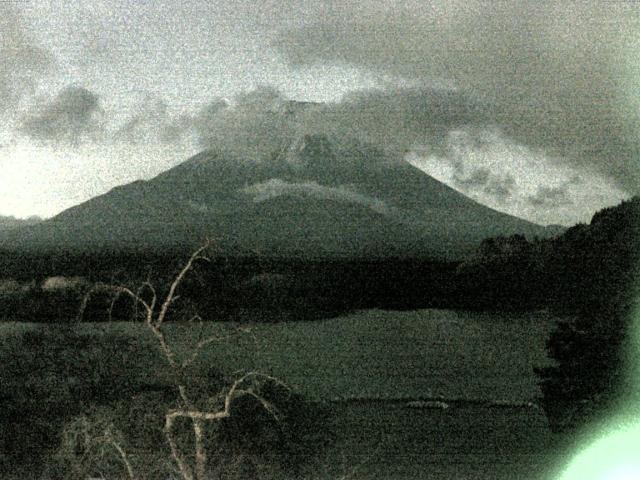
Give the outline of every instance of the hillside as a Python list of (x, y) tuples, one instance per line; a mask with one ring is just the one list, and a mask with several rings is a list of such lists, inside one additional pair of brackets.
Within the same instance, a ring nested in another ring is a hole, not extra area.
[(228, 152), (205, 151), (148, 181), (138, 181), (115, 188), (109, 192), (65, 211), (50, 220), (0, 235), (0, 247), (6, 250), (138, 250), (193, 246), (207, 237), (214, 237), (221, 249), (231, 255), (250, 252), (280, 256), (329, 256), (350, 257), (387, 256), (456, 258), (473, 250), (482, 239), (490, 236), (520, 233), (528, 237), (545, 237), (556, 232), (515, 217), (501, 213), (479, 204), (400, 159), (390, 159), (371, 147), (354, 142), (338, 143), (324, 135), (302, 135), (271, 155), (268, 162), (239, 158)]
[(25, 219), (19, 219), (12, 216), (0, 216), (0, 232), (2, 231), (9, 230), (15, 228), (29, 225), (33, 225), (40, 222), (42, 220), (37, 217), (32, 217)]

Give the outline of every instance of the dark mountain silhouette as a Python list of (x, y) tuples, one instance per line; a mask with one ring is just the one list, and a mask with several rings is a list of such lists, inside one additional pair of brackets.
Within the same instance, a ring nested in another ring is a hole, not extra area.
[(115, 188), (109, 192), (65, 211), (50, 220), (1, 235), (0, 246), (6, 249), (48, 250), (154, 249), (193, 245), (208, 237), (214, 237), (223, 251), (231, 255), (252, 252), (281, 256), (432, 256), (454, 258), (473, 250), (480, 241), (488, 236), (522, 234), (529, 238), (534, 236), (545, 237), (557, 232), (482, 206), (402, 160), (388, 158), (376, 148), (354, 141), (339, 141), (317, 134), (299, 136), (263, 161), (247, 161), (230, 153), (207, 150), (149, 181), (139, 181)]

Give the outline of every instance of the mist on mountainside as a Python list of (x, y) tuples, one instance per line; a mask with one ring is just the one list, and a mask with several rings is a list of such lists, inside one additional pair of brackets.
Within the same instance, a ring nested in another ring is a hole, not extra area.
[[(0, 239), (6, 249), (149, 249), (193, 245), (211, 236), (229, 256), (257, 252), (276, 256), (417, 257), (455, 258), (473, 250), (479, 241), (489, 236), (519, 234), (529, 237), (546, 237), (556, 232), (515, 217), (495, 211), (468, 198), (391, 153), (355, 138), (325, 133), (300, 133), (289, 139), (279, 138), (280, 144), (261, 144), (255, 158), (250, 158), (244, 145), (241, 152), (225, 146), (208, 149), (149, 181), (138, 181), (117, 188), (70, 209), (39, 225), (12, 232)], [(290, 108), (278, 111), (283, 122), (301, 108), (303, 112), (318, 106), (290, 104)]]

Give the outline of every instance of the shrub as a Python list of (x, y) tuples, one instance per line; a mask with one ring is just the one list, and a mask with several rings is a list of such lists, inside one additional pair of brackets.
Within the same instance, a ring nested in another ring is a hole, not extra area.
[[(211, 477), (230, 480), (249, 478), (300, 478), (308, 468), (315, 468), (313, 461), (334, 439), (325, 426), (330, 412), (318, 404), (306, 401), (275, 382), (266, 382), (256, 392), (273, 406), (276, 417), (267, 412), (255, 397), (244, 397), (235, 403), (231, 416), (216, 424), (211, 424), (207, 437), (207, 450), (212, 459), (207, 468)], [(156, 389), (137, 394), (131, 399), (96, 408), (92, 406), (66, 422), (50, 473), (80, 480), (99, 473), (110, 478), (128, 478), (143, 479), (170, 478), (175, 471), (164, 433), (164, 413), (175, 406), (175, 393), (167, 389)], [(224, 391), (219, 373), (213, 369), (209, 374), (193, 378), (192, 391), (201, 390)], [(186, 451), (193, 450), (193, 437), (188, 420), (184, 420), (174, 431), (178, 444)], [(215, 408), (221, 397), (215, 395), (207, 399), (201, 398), (203, 408)]]
[(43, 326), (19, 336), (8, 337), (0, 348), (0, 428), (3, 433), (0, 437), (0, 450), (16, 461), (32, 460), (36, 463), (45, 459), (58, 444), (60, 430), (65, 421), (84, 410), (89, 405), (105, 404), (130, 397), (152, 381), (142, 369), (130, 367), (148, 364), (154, 361), (153, 351), (142, 348), (134, 338), (102, 331), (83, 333), (71, 325), (61, 326)]

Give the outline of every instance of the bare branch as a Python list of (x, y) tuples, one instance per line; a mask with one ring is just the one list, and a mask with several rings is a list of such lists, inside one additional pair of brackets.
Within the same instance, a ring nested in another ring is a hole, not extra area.
[(181, 283), (188, 272), (192, 269), (194, 262), (201, 259), (209, 261), (207, 257), (202, 256), (202, 253), (210, 247), (212, 241), (208, 240), (204, 245), (199, 248), (194, 252), (180, 272), (175, 278), (171, 285), (168, 293), (161, 307), (160, 311), (156, 320), (155, 325), (158, 329), (161, 326), (165, 319), (168, 310), (171, 304), (174, 300), (176, 289)]
[(185, 368), (191, 365), (199, 356), (204, 348), (212, 343), (216, 343), (224, 341), (234, 337), (234, 336), (246, 333), (247, 332), (238, 329), (234, 332), (230, 333), (226, 335), (211, 335), (205, 338), (202, 338), (202, 329), (200, 332), (199, 339), (193, 348), (191, 355), (185, 359), (182, 363), (182, 367)]
[(128, 476), (130, 480), (135, 480), (135, 477), (132, 466), (127, 455), (125, 451), (120, 444), (116, 440), (113, 436), (110, 430), (106, 430), (105, 434), (110, 444), (115, 448), (119, 455), (127, 471)]
[(178, 388), (180, 396), (185, 406), (185, 407), (189, 408), (193, 405), (188, 396), (184, 385), (178, 385)]
[(151, 318), (153, 313), (149, 304), (148, 304), (139, 296), (126, 287), (122, 286), (105, 284), (100, 282), (94, 285), (84, 296), (79, 310), (78, 321), (82, 321), (86, 308), (91, 297), (94, 293), (102, 292), (114, 294), (117, 297), (123, 294), (127, 295), (135, 302), (143, 306), (147, 314), (147, 319)]
[[(91, 295), (97, 292), (106, 292), (114, 295), (109, 308), (109, 314), (111, 319), (115, 303), (122, 294), (132, 298), (136, 311), (140, 305), (144, 310), (144, 321), (156, 340), (163, 355), (175, 375), (175, 385), (178, 390), (181, 408), (166, 411), (164, 431), (170, 450), (172, 459), (182, 480), (205, 480), (207, 464), (206, 437), (206, 422), (215, 422), (231, 416), (231, 411), (234, 401), (245, 396), (252, 397), (280, 424), (280, 415), (275, 405), (259, 394), (256, 382), (260, 380), (269, 380), (288, 389), (290, 388), (275, 377), (257, 372), (248, 372), (236, 379), (227, 389), (220, 392), (214, 403), (213, 411), (202, 410), (190, 399), (183, 377), (184, 370), (193, 364), (203, 350), (212, 343), (221, 342), (241, 333), (252, 333), (249, 329), (235, 326), (233, 331), (222, 330), (218, 333), (207, 335), (202, 317), (197, 313), (191, 316), (189, 323), (198, 323), (198, 336), (190, 351), (185, 354), (185, 358), (180, 359), (165, 336), (165, 332), (162, 328), (170, 308), (179, 297), (176, 292), (197, 261), (211, 261), (204, 253), (213, 244), (211, 239), (195, 251), (173, 280), (158, 310), (159, 298), (156, 290), (148, 278), (135, 292), (126, 287), (97, 283), (86, 294), (80, 308), (79, 319), (82, 319)], [(180, 418), (191, 420), (195, 442), (195, 451), (187, 452), (179, 445), (174, 435), (175, 422)], [(105, 435), (109, 435), (109, 443), (118, 453), (127, 470), (129, 480), (133, 480), (133, 470), (124, 449), (109, 432), (105, 430)], [(257, 338), (252, 334), (253, 338), (257, 345)]]
[[(170, 410), (167, 414), (167, 418), (174, 418), (182, 417), (194, 419), (214, 421), (229, 417), (231, 413), (231, 408), (235, 399), (245, 395), (249, 395), (259, 400), (262, 405), (273, 415), (275, 411), (275, 407), (268, 401), (251, 390), (239, 388), (248, 380), (254, 378), (262, 378), (271, 380), (288, 389), (290, 388), (281, 381), (272, 376), (256, 372), (250, 372), (234, 381), (224, 397), (224, 407), (221, 411), (213, 412), (205, 412), (194, 408), (178, 409)], [(277, 419), (277, 413), (273, 416)]]
[(274, 405), (263, 397), (250, 390), (237, 389), (235, 393), (236, 397), (237, 398), (241, 396), (250, 396), (258, 400), (263, 407), (274, 419), (279, 425), (281, 421), (281, 418), (278, 411)]
[(109, 321), (112, 322), (113, 320), (113, 312), (115, 304), (122, 294), (122, 292), (117, 292), (113, 297), (108, 311)]
[(207, 459), (207, 454), (204, 442), (204, 429), (203, 420), (197, 419), (192, 419), (195, 439), (195, 465), (196, 475), (198, 479), (205, 479)]
[[(235, 380), (224, 397), (224, 406), (222, 410), (214, 411), (203, 411), (194, 407), (186, 396), (186, 388), (182, 385), (178, 386), (186, 408), (169, 410), (165, 416), (165, 433), (171, 450), (171, 454), (184, 480), (200, 480), (205, 478), (207, 458), (207, 454), (204, 444), (204, 421), (220, 421), (231, 416), (231, 411), (234, 400), (243, 396), (250, 396), (259, 401), (263, 408), (280, 424), (280, 416), (274, 405), (251, 389), (241, 388), (243, 384), (252, 379), (262, 378), (271, 380), (288, 388), (285, 384), (272, 376), (255, 372), (250, 372)], [(177, 418), (187, 418), (191, 420), (195, 437), (195, 478), (193, 471), (182, 454), (173, 436), (173, 426)]]
[(149, 290), (152, 294), (152, 298), (149, 307), (154, 312), (157, 300), (157, 295), (156, 291), (154, 287), (151, 283), (149, 279), (148, 279), (141, 284), (136, 293), (137, 296), (141, 297), (143, 292), (145, 288)]
[[(64, 441), (67, 445), (71, 445), (71, 450), (74, 457), (72, 467), (76, 473), (85, 471), (89, 467), (96, 467), (100, 465), (94, 465), (97, 453), (98, 458), (104, 458), (111, 449), (115, 450), (119, 459), (127, 473), (128, 480), (135, 480), (136, 477), (134, 473), (133, 467), (125, 450), (118, 438), (118, 433), (114, 434), (114, 425), (110, 422), (103, 426), (99, 417), (91, 420), (88, 416), (83, 414), (75, 420), (81, 424), (79, 429), (73, 425), (67, 428), (64, 433)], [(80, 441), (82, 447), (82, 453), (78, 458), (76, 447)]]
[(146, 322), (149, 327), (151, 331), (157, 339), (160, 347), (167, 360), (171, 367), (175, 370), (179, 369), (179, 365), (176, 359), (176, 355), (168, 344), (164, 335), (160, 328), (155, 326), (152, 319)]
[(291, 390), (289, 386), (279, 379), (270, 375), (255, 371), (247, 373), (240, 378), (234, 382), (234, 385), (240, 385), (246, 381), (251, 378), (262, 379), (270, 380), (279, 385), (283, 387), (289, 391)]
[(178, 409), (169, 411), (165, 417), (174, 420), (178, 418), (188, 418), (192, 419), (201, 420), (213, 421), (220, 420), (224, 418), (227, 418), (231, 415), (225, 410), (214, 412), (208, 412), (202, 411), (195, 409), (192, 410), (188, 409)]
[(182, 454), (173, 436), (173, 428), (174, 422), (177, 416), (165, 415), (165, 423), (164, 432), (170, 447), (171, 455), (175, 462), (179, 470), (183, 480), (194, 480), (193, 472)]
[(185, 359), (181, 364), (182, 368), (186, 368), (192, 364), (198, 357), (200, 355), (201, 351), (205, 346), (222, 340), (221, 337), (213, 336), (200, 341), (199, 341), (194, 348), (194, 349), (190, 356)]

